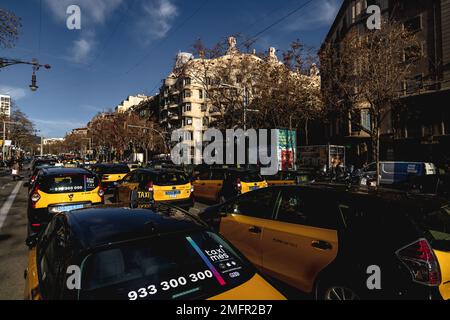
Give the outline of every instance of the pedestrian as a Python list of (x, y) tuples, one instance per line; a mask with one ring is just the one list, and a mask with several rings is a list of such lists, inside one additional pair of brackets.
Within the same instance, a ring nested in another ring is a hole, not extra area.
[(20, 166), (18, 160), (14, 161), (14, 162), (12, 166), (12, 173), (13, 181), (17, 181), (15, 180), (20, 178), (20, 175), (19, 177)]

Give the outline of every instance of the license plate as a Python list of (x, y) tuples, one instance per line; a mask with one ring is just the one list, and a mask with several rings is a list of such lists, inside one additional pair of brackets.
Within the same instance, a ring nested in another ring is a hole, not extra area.
[(171, 191), (168, 191), (164, 193), (171, 198), (177, 198), (178, 195), (182, 193), (181, 192), (180, 190), (175, 190)]
[(252, 186), (254, 187), (250, 187), (250, 191), (253, 191), (259, 189), (259, 186)]
[(52, 207), (51, 210), (53, 212), (66, 212), (70, 211), (84, 208), (84, 205), (82, 204), (78, 205), (74, 205), (60, 206)]

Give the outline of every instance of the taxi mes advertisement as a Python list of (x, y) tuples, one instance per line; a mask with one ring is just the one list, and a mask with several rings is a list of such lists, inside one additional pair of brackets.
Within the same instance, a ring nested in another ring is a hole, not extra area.
[(215, 286), (219, 292), (222, 288), (231, 287), (240, 282), (241, 275), (245, 278), (246, 272), (238, 260), (234, 258), (232, 253), (228, 252), (225, 247), (217, 243), (205, 243), (201, 241), (195, 240), (195, 236), (187, 236), (184, 240), (186, 241), (188, 249), (192, 254), (197, 256), (197, 263), (194, 265), (186, 266), (185, 270), (181, 269), (174, 272), (166, 273), (168, 279), (161, 277), (157, 283), (147, 283), (144, 287), (129, 291), (127, 294), (128, 300), (153, 299), (186, 299), (199, 298), (206, 291), (214, 290)]

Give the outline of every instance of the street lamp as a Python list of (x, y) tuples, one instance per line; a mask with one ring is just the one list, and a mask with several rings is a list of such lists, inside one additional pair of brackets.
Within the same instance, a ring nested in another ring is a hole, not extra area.
[(39, 64), (38, 60), (34, 57), (31, 62), (14, 59), (2, 58), (0, 56), (0, 68), (2, 68), (10, 66), (19, 64), (23, 64), (32, 65), (32, 70), (33, 70), (31, 82), (30, 89), (34, 92), (39, 88), (36, 83), (37, 82), (36, 77), (36, 72), (42, 67), (46, 69), (50, 69), (52, 67), (48, 64), (44, 64), (46, 65)]
[(29, 86), (31, 90), (31, 91), (35, 92), (38, 88), (38, 86), (36, 84), (36, 76), (35, 72), (33, 72), (32, 77), (31, 85)]

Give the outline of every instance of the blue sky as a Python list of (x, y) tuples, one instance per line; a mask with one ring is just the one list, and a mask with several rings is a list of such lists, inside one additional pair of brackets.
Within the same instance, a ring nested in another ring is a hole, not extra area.
[[(208, 45), (212, 45), (229, 35), (238, 33), (253, 36), (306, 1), (299, 0), (100, 0), (2, 0), (1, 7), (15, 12), (23, 21), (20, 37), (14, 49), (0, 49), (0, 56), (30, 60), (35, 57), (42, 63), (52, 65), (52, 70), (39, 70), (37, 77), (39, 88), (37, 92), (30, 92), (31, 66), (13, 66), (0, 70), (0, 93), (10, 93), (19, 107), (31, 118), (45, 137), (62, 137), (73, 128), (83, 126), (99, 111), (113, 108), (128, 96), (141, 93), (154, 94), (160, 82), (171, 70), (176, 53), (180, 51), (190, 51), (195, 40), (200, 38)], [(270, 45), (283, 50), (296, 38), (309, 45), (318, 47), (328, 31), (342, 0), (315, 0), (306, 7), (263, 34), (253, 46), (259, 51), (267, 50)], [(66, 26), (66, 8), (73, 3), (81, 7), (81, 30), (68, 30)]]

